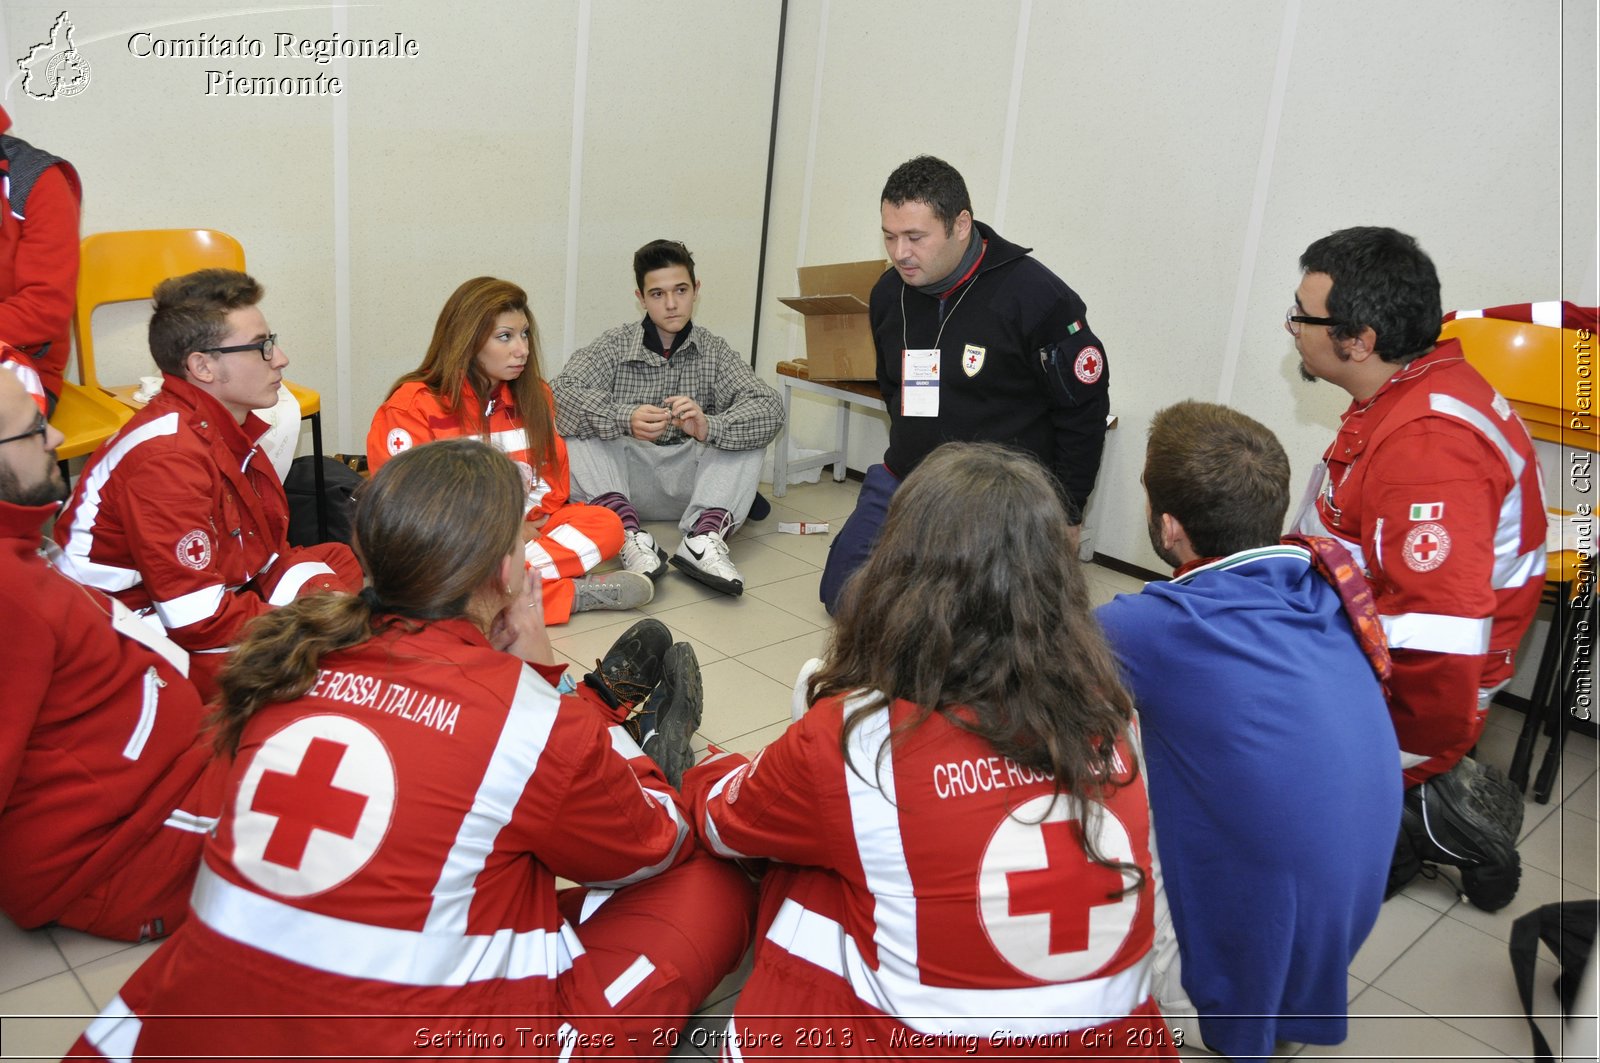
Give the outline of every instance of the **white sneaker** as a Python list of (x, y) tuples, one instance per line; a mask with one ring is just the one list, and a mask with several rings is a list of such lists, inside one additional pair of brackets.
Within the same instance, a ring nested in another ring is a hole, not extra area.
[(691, 578), (724, 593), (735, 596), (743, 595), (743, 579), (729, 557), (729, 550), (722, 536), (714, 531), (702, 534), (685, 536), (670, 562)]
[(627, 571), (644, 575), (653, 580), (659, 579), (667, 570), (667, 555), (658, 546), (650, 533), (642, 530), (627, 532), (619, 556), (623, 568)]
[(572, 612), (600, 610), (625, 610), (637, 608), (652, 601), (655, 586), (649, 578), (636, 572), (616, 571), (600, 576), (587, 576), (575, 580), (576, 594)]

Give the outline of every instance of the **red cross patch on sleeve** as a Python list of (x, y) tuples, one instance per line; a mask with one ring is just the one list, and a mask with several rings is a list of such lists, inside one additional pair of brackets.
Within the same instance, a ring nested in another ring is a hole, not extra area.
[(1405, 538), (1402, 551), (1404, 560), (1408, 567), (1419, 572), (1427, 572), (1438, 568), (1448, 556), (1451, 548), (1451, 539), (1445, 528), (1441, 524), (1429, 522), (1416, 525), (1410, 529)]
[(175, 552), (179, 563), (194, 570), (205, 570), (211, 562), (212, 550), (209, 538), (203, 530), (196, 529), (186, 534), (178, 541)]
[(1095, 346), (1086, 346), (1078, 355), (1074, 364), (1074, 372), (1078, 379), (1087, 386), (1095, 383), (1101, 378), (1104, 363), (1102, 354)]

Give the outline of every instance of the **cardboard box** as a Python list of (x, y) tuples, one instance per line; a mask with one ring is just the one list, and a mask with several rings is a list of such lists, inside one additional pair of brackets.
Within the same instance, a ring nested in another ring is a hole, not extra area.
[(870, 292), (889, 265), (885, 260), (866, 261), (802, 267), (798, 268), (800, 297), (779, 297), (783, 304), (800, 312), (805, 318), (807, 356), (810, 378), (814, 380), (872, 380), (876, 378), (876, 357), (868, 316)]

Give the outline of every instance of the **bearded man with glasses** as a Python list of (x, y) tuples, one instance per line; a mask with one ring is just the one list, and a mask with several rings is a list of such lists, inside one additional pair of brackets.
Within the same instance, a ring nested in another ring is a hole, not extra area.
[(1468, 900), (1486, 911), (1501, 908), (1515, 896), (1521, 871), (1516, 842), (1522, 816), (1522, 797), (1499, 772), (1466, 756), (1485, 726), (1490, 699), (1513, 677), (1513, 655), (1537, 608), (1544, 583), (1546, 526), (1540, 470), (1529, 433), (1511, 407), (1466, 360), (1458, 340), (1438, 341), (1442, 317), (1439, 279), (1433, 263), (1411, 236), (1386, 227), (1342, 229), (1312, 243), (1300, 258), (1302, 277), (1284, 325), (1294, 338), (1304, 379), (1330, 381), (1352, 396), (1339, 431), (1316, 470), (1293, 530), (1341, 541), (1367, 575), (1394, 663), (1387, 698), (1399, 745), (1406, 792), (1402, 827), (1388, 886), (1393, 893), (1425, 864), (1456, 865)]
[(91, 458), (53, 535), (64, 551), (65, 571), (80, 582), (107, 591), (136, 612), (159, 619), (173, 640), (196, 657), (192, 675), (208, 699), (225, 654), (247, 621), (306, 592), (359, 590), (362, 576), (353, 554), (343, 543), (295, 549), (287, 543), (288, 505), (281, 481), (258, 445), (267, 425), (255, 412), (275, 406), (288, 360), (258, 306), (264, 290), (253, 278), (237, 271), (210, 269), (165, 281), (156, 288), (149, 330), (150, 350), (164, 377), (161, 392)]
[(162, 936), (182, 922), (205, 838), (221, 808), (223, 774), (213, 770), (209, 742), (200, 739), (205, 707), (186, 674), (190, 658), (155, 625), (141, 621), (111, 596), (75, 584), (57, 569), (58, 552), (41, 532), (68, 493), (54, 453), (62, 438), (31, 399), (13, 364), (0, 363), (0, 612), (7, 618), (6, 637), (0, 640), (0, 674), (5, 677), (5, 712), (0, 714), (0, 909), (22, 929), (54, 923), (96, 935), (130, 941)]

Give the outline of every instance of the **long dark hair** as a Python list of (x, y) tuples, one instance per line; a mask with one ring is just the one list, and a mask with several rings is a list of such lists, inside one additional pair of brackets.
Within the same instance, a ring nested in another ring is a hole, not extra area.
[(407, 382), (421, 382), (440, 399), (448, 414), (487, 440), (487, 427), (483, 408), (467, 409), (462, 403), (463, 383), (469, 381), (481, 402), (486, 402), (494, 384), (480, 371), (475, 358), (489, 338), (501, 313), (518, 312), (527, 317), (529, 329), (529, 361), (518, 378), (508, 383), (516, 413), (523, 423), (527, 447), (536, 477), (555, 462), (554, 412), (546, 392), (537, 326), (524, 290), (511, 282), (491, 277), (476, 277), (460, 284), (441, 310), (422, 365), (398, 379), (389, 394)]
[(213, 718), (216, 751), (232, 756), (248, 719), (264, 705), (300, 698), (314, 683), (321, 660), (330, 653), (362, 643), (389, 625), (465, 616), (474, 592), (497, 583), (501, 561), (521, 547), (525, 495), (521, 475), (506, 454), (477, 440), (458, 438), (430, 443), (395, 455), (360, 491), (355, 514), (355, 547), (369, 584), (359, 595), (319, 594), (302, 598), (255, 619), (220, 674), (221, 699)]
[(848, 764), (850, 734), (875, 710), (894, 698), (914, 704), (918, 711), (891, 734), (891, 743), (902, 739), (934, 714), (988, 742), (1002, 757), (1052, 775), (1057, 789), (1081, 802), (1091, 860), (1133, 874), (1135, 890), (1144, 878), (1139, 868), (1106, 860), (1093, 850), (1094, 822), (1105, 794), (1136, 779), (1137, 764), (1122, 762), (1114, 748), (1132, 719), (1132, 705), (1100, 628), (1090, 612), (1086, 580), (1068, 544), (1066, 510), (1048, 473), (1029, 455), (990, 443), (950, 443), (937, 448), (904, 482), (894, 496), (881, 534), (868, 560), (846, 584), (823, 668), (810, 679), (809, 699), (869, 691), (864, 706), (847, 717), (841, 741)]

